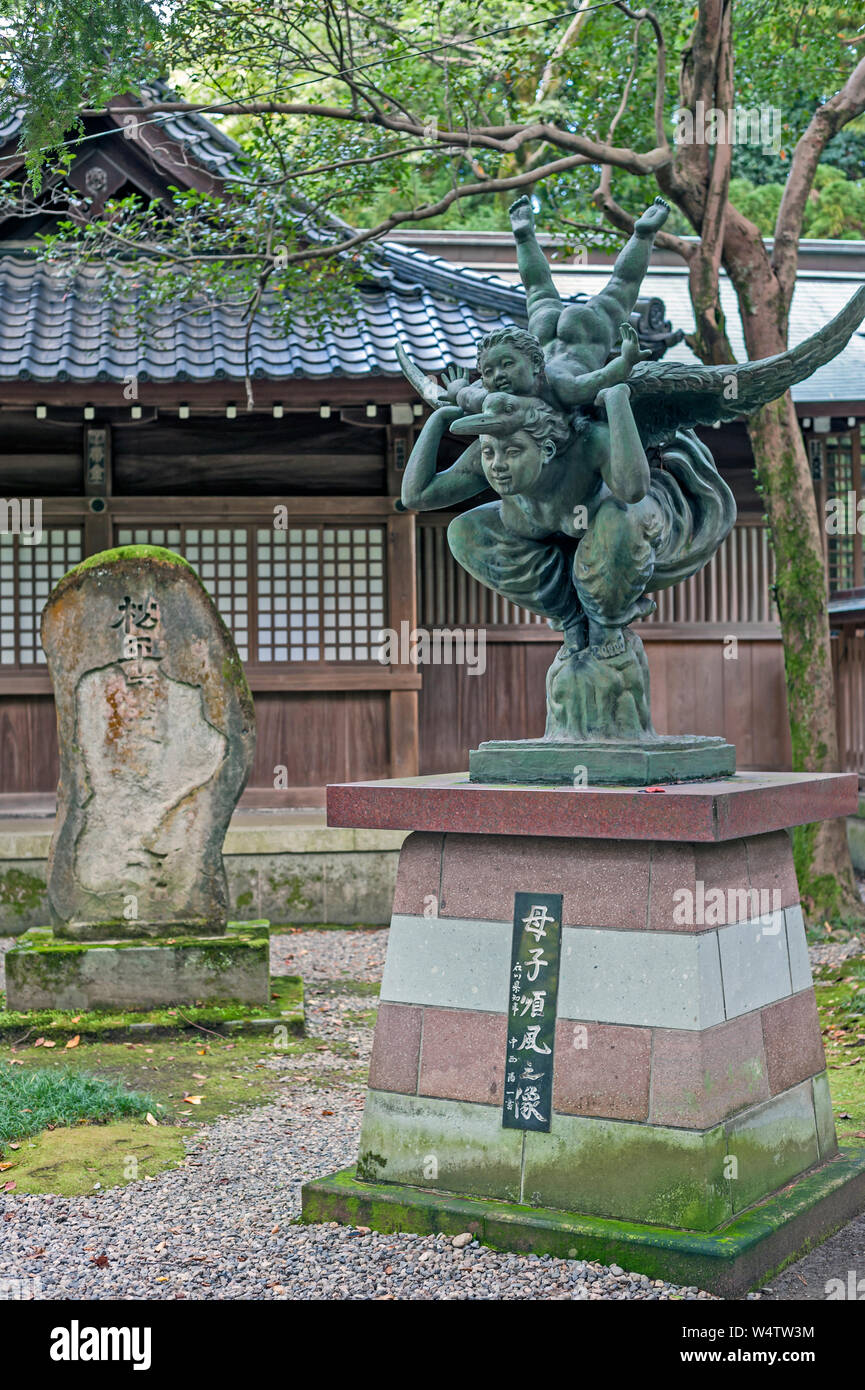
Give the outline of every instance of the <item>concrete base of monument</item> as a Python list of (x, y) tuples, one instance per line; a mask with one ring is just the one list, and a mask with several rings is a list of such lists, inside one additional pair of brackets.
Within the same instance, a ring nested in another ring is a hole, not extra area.
[(865, 1148), (841, 1150), (834, 1158), (712, 1232), (684, 1230), (482, 1198), (474, 1198), (410, 1186), (357, 1181), (355, 1168), (307, 1183), (302, 1190), (302, 1220), (308, 1223), (332, 1222), (366, 1226), (384, 1233), (407, 1231), (422, 1235), (472, 1233), (481, 1243), (500, 1250), (610, 1263), (684, 1286), (695, 1286), (725, 1297), (735, 1297), (766, 1282), (783, 1267), (824, 1240), (865, 1206)]
[(540, 740), (486, 741), (470, 753), (470, 781), (474, 783), (511, 783), (544, 785), (639, 786), (732, 776), (736, 769), (736, 749), (722, 737), (696, 736), (659, 736), (642, 740), (567, 742)]
[[(642, 1273), (661, 1268), (658, 1243), (678, 1261), (663, 1268), (668, 1278), (703, 1260), (682, 1282), (743, 1289), (865, 1203), (865, 1175), (839, 1164), (832, 1105), (788, 827), (855, 809), (858, 786), (855, 775), (755, 773), (667, 786), (654, 796), (629, 787), (490, 785), (444, 776), (329, 788), (328, 815), (338, 825), (411, 828), (402, 846), (372, 1055), (353, 1198), (372, 1191), (383, 1212), (403, 1209), (408, 1230), (421, 1202), (514, 1204), (520, 1218), (501, 1223), (500, 1232), (556, 1229), (557, 1249), (576, 1247), (579, 1230), (606, 1231), (598, 1249), (627, 1227), (633, 1251), (615, 1256)], [(311, 1186), (306, 1213), (339, 1211), (340, 1194)], [(754, 1225), (753, 1210), (778, 1210), (778, 1221)], [(803, 1197), (786, 1208), (788, 1183)], [(744, 1232), (740, 1249), (730, 1232)]]
[(246, 933), (194, 939), (70, 943), (56, 940), (49, 930), (30, 932), (5, 957), (7, 1010), (19, 1012), (46, 1010), (153, 1010), (169, 1005), (207, 1004), (219, 1000), (234, 1000), (245, 1005), (266, 1005), (270, 999), (269, 937)]

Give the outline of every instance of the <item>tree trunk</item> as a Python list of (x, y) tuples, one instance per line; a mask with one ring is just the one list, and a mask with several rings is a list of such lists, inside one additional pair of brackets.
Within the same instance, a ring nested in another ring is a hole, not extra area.
[[(776, 564), (776, 599), (781, 623), (794, 771), (839, 771), (833, 676), (821, 528), (810, 469), (790, 393), (751, 416), (748, 424), (759, 490), (763, 495), (770, 526)], [(862, 918), (865, 912), (856, 887), (846, 836), (846, 821), (835, 820), (799, 828), (794, 837), (796, 866), (801, 897), (811, 919), (842, 916)]]

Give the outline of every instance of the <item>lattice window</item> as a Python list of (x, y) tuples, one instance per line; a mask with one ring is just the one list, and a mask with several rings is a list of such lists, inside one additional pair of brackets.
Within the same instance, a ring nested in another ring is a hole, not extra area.
[(827, 575), (829, 592), (851, 589), (856, 583), (856, 558), (861, 545), (857, 530), (859, 514), (856, 508), (857, 490), (857, 478), (854, 466), (851, 435), (831, 435), (825, 438), (826, 497), (839, 500), (845, 509), (846, 526), (842, 525), (835, 534), (827, 534)]
[(184, 556), (195, 569), (214, 601), (220, 614), (232, 633), (241, 659), (248, 660), (249, 646), (249, 620), (248, 527), (208, 527), (164, 528), (140, 527), (118, 529), (116, 540), (117, 545), (144, 544), (164, 546)]
[(162, 544), (184, 555), (198, 572), (234, 636), (241, 659), (263, 665), (377, 660), (378, 635), (386, 620), (385, 527), (355, 523), (337, 527), (323, 523), (306, 523), (286, 530), (258, 527), (122, 528), (117, 531), (116, 544)]
[(371, 660), (377, 657), (377, 637), (384, 623), (384, 530), (380, 527), (322, 528), (323, 578), (323, 620), (325, 635), (325, 660)]
[(82, 533), (80, 527), (45, 527), (39, 544), (28, 545), (23, 537), (0, 532), (0, 666), (18, 668), (45, 664), (39, 633), (42, 610), (51, 591), (68, 570), (82, 559)]

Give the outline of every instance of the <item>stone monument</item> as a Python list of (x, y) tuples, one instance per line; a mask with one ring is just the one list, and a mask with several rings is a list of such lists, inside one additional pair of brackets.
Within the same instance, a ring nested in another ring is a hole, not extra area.
[(221, 852), (229, 821), (250, 773), (255, 736), (253, 703), (233, 640), (194, 570), (178, 555), (155, 546), (130, 546), (96, 555), (69, 572), (52, 592), (42, 616), (42, 641), (55, 693), (61, 766), (55, 830), (49, 858), (48, 887), (54, 941), (11, 952), (7, 963), (9, 1008), (145, 1008), (217, 997), (267, 1002), (268, 978), (260, 944), (226, 935), (229, 896)]
[[(767, 361), (712, 368), (644, 362), (627, 320), (667, 207), (659, 200), (640, 218), (606, 288), (586, 304), (561, 303), (523, 198), (511, 210), (531, 329), (499, 328), (478, 344), (478, 382), (450, 368), (439, 387), (402, 356), (403, 369), (433, 409), (406, 467), (402, 502), (407, 508), (455, 507), (491, 487), (499, 498), (458, 515), (447, 531), (452, 553), (473, 576), (562, 629), (562, 645), (547, 675), (547, 728), (542, 740), (487, 743), (471, 753), (470, 772), (328, 788), (330, 825), (412, 831), (403, 845), (357, 1166), (304, 1186), (303, 1219), (358, 1221), (381, 1230), (470, 1231), (494, 1246), (600, 1260), (728, 1295), (751, 1287), (865, 1206), (865, 1149), (838, 1149), (788, 829), (856, 810), (859, 780), (851, 775), (735, 773), (735, 751), (721, 738), (668, 738), (652, 729), (646, 660), (631, 623), (653, 610), (652, 593), (699, 571), (734, 525), (734, 501), (693, 427), (755, 411), (838, 352), (865, 314), (865, 287), (832, 322), (802, 345)], [(437, 473), (438, 446), (447, 430), (474, 439), (455, 464)]]

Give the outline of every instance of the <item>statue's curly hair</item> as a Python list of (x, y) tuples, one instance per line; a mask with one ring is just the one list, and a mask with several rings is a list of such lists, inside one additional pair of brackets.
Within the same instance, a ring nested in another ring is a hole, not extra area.
[(511, 343), (516, 350), (525, 354), (530, 358), (533, 368), (539, 376), (543, 375), (545, 359), (539, 340), (529, 332), (510, 324), (491, 332), (477, 341), (477, 360), (478, 370), (481, 370), (482, 358), (488, 350), (501, 343)]
[(537, 397), (526, 410), (522, 427), (539, 445), (550, 439), (558, 448), (567, 441), (571, 434), (571, 423), (565, 415)]

